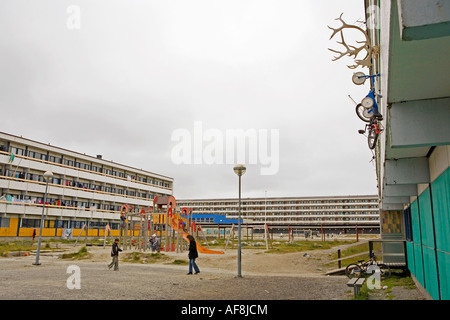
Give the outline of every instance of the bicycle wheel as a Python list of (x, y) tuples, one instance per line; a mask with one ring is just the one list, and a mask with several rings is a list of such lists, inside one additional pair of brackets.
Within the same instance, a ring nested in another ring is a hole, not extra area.
[(369, 121), (370, 123), (370, 116), (371, 118), (370, 110), (372, 109), (368, 109), (364, 108), (361, 104), (358, 104), (356, 107), (356, 113), (359, 118), (363, 121), (368, 123)]
[(346, 276), (351, 279), (354, 278), (358, 278), (362, 275), (362, 271), (361, 267), (357, 264), (355, 263), (351, 263), (353, 264), (350, 264), (346, 267), (345, 272)]
[(371, 150), (375, 148), (378, 138), (379, 134), (376, 132), (377, 130), (375, 126), (373, 126), (369, 129), (368, 140), (368, 145)]
[(384, 280), (389, 278), (391, 274), (391, 271), (389, 266), (384, 264), (379, 264), (378, 266), (380, 269), (381, 280)]

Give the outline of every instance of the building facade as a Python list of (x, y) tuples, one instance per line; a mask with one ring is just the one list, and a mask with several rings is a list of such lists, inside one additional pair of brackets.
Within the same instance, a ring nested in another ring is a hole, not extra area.
[(384, 129), (381, 133), (375, 149), (381, 213), (382, 239), (391, 241), (383, 245), (383, 251), (389, 253), (402, 252), (403, 245), (392, 241), (406, 241), (406, 253), (405, 258), (409, 270), (418, 283), (436, 300), (450, 300), (450, 240), (448, 236), (450, 229), (450, 85), (450, 1), (424, 0), (403, 0), (391, 1), (365, 0), (366, 18), (371, 47), (378, 49), (372, 51), (372, 65), (363, 71), (372, 75), (379, 74), (373, 87), (380, 96), (377, 97)]
[(51, 171), (54, 175), (48, 186), (43, 236), (62, 236), (64, 229), (70, 229), (75, 236), (86, 223), (89, 236), (102, 236), (107, 223), (115, 235), (119, 233), (120, 207), (125, 204), (133, 206), (133, 210), (152, 207), (155, 196), (173, 195), (173, 178), (105, 160), (99, 155), (94, 157), (35, 141), (0, 132), (0, 237), (30, 237), (40, 226), (46, 183), (43, 176), (46, 171)]
[[(358, 229), (360, 233), (379, 233), (380, 227), (378, 196), (339, 196), (334, 197), (291, 197), (269, 198), (249, 198), (241, 199), (241, 216), (243, 225), (262, 226), (266, 224), (271, 227), (275, 227), (280, 230), (294, 229), (303, 230), (319, 230), (323, 228), (325, 232), (333, 232), (338, 233), (342, 231), (353, 233)], [(238, 199), (194, 199), (190, 200), (178, 200), (177, 206), (192, 208), (193, 216), (201, 223), (216, 223), (212, 215), (220, 215), (237, 222), (238, 218)], [(202, 216), (208, 217), (210, 220), (203, 219)]]

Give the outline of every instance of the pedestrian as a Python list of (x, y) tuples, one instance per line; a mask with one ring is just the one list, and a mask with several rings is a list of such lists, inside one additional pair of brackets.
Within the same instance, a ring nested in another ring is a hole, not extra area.
[(112, 262), (108, 265), (108, 269), (111, 269), (114, 265), (114, 271), (116, 271), (120, 268), (118, 268), (119, 260), (119, 252), (123, 251), (120, 249), (118, 245), (119, 244), (119, 240), (120, 239), (116, 238), (112, 246), (111, 252)]
[(200, 271), (195, 261), (195, 260), (198, 256), (198, 254), (196, 242), (193, 236), (192, 235), (188, 235), (187, 238), (189, 241), (189, 255), (188, 253), (189, 261), (189, 272), (186, 274), (191, 275), (194, 268), (196, 274), (200, 273)]
[(33, 231), (32, 238), (34, 242), (36, 234), (36, 229), (33, 229)]
[(151, 239), (150, 240), (152, 252), (158, 251), (156, 252), (160, 253), (160, 243), (159, 238), (155, 235), (157, 234), (153, 234)]

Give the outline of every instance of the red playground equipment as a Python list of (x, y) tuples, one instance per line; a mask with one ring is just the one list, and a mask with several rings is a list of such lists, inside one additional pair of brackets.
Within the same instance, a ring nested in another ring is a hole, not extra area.
[[(168, 252), (171, 251), (182, 252), (187, 250), (189, 241), (186, 237), (190, 234), (194, 235), (201, 228), (192, 219), (192, 209), (184, 207), (178, 213), (176, 207), (176, 199), (172, 196), (156, 196), (153, 201), (153, 207), (143, 208), (137, 213), (132, 206), (127, 205), (123, 205), (121, 209), (121, 230), (120, 234), (122, 245), (125, 250), (135, 245), (140, 250), (146, 251), (149, 241), (149, 236), (156, 234), (163, 243), (159, 250)], [(224, 254), (224, 251), (212, 250), (204, 247), (197, 242), (197, 252), (205, 254)], [(136, 242), (136, 233), (138, 233)]]

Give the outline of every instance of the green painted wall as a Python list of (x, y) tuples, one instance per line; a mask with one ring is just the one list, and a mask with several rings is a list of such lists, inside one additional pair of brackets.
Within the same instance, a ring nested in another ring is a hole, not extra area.
[(450, 300), (450, 196), (450, 168), (446, 168), (448, 169), (436, 179), (410, 206), (411, 214), (411, 223), (412, 241), (407, 242), (408, 267), (411, 272), (432, 297), (435, 300), (441, 299), (446, 300)]

